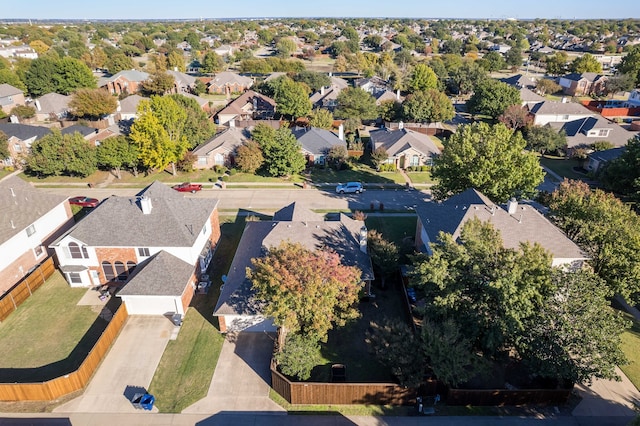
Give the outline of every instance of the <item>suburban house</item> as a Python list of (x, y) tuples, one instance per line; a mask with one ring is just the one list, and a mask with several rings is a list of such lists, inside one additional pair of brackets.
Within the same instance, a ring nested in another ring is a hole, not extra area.
[(607, 141), (618, 147), (626, 145), (628, 140), (636, 136), (639, 132), (634, 132), (628, 131), (619, 125), (608, 120), (598, 115), (595, 116), (582, 118), (567, 122), (552, 122), (548, 124), (559, 131), (564, 131), (567, 136), (567, 148), (588, 147), (598, 141)]
[(640, 108), (640, 89), (634, 89), (629, 93), (627, 101), (624, 104), (625, 107), (630, 108)]
[(545, 102), (545, 98), (539, 95), (533, 91), (525, 87), (520, 87), (519, 90), (521, 102), (521, 106), (530, 108), (534, 105), (543, 102)]
[(195, 100), (202, 110), (208, 113), (212, 112), (211, 111), (209, 100), (203, 98), (199, 96), (189, 93), (184, 92), (186, 93), (179, 93), (184, 96)]
[(251, 120), (265, 120), (272, 119), (276, 111), (276, 102), (272, 99), (266, 96), (252, 90), (248, 90), (240, 96), (228, 104), (225, 108), (218, 112), (216, 122), (220, 125), (228, 125), (233, 120), (233, 122)]
[(467, 190), (440, 202), (433, 201), (421, 203), (416, 207), (418, 217), (415, 240), (417, 250), (431, 254), (430, 244), (435, 243), (440, 232), (451, 234), (457, 240), (464, 224), (472, 218), (491, 223), (500, 233), (505, 248), (517, 249), (523, 242), (537, 243), (550, 252), (553, 258), (553, 266), (565, 265), (580, 266), (586, 258), (578, 246), (567, 237), (554, 225), (530, 204), (511, 201), (505, 206), (495, 204), (480, 192), (474, 189)]
[(61, 134), (64, 135), (78, 133), (87, 141), (96, 147), (96, 143), (99, 139), (100, 131), (99, 129), (77, 124), (67, 127), (61, 128)]
[(237, 148), (249, 139), (249, 134), (245, 130), (235, 127), (231, 127), (216, 134), (209, 140), (197, 147), (193, 152), (197, 159), (192, 166), (197, 169), (210, 169), (217, 165), (222, 166), (231, 166), (235, 163), (234, 156)]
[(402, 102), (403, 100), (400, 95), (400, 91), (398, 90), (394, 92), (392, 86), (386, 81), (376, 76), (375, 77), (359, 79), (355, 81), (355, 87), (358, 87), (368, 92), (376, 99), (376, 104), (379, 105), (383, 102), (391, 100), (392, 101)]
[(5, 83), (0, 84), (0, 108), (4, 113), (9, 114), (12, 108), (19, 105), (25, 105), (25, 99), (23, 91), (15, 87)]
[(410, 166), (414, 166), (431, 165), (434, 157), (440, 154), (440, 150), (429, 136), (412, 130), (406, 129), (402, 125), (396, 130), (391, 130), (386, 128), (371, 131), (370, 136), (371, 150), (374, 151), (379, 148), (384, 148), (388, 155), (387, 164), (394, 164), (396, 168), (405, 169)]
[(15, 176), (10, 176), (0, 181), (0, 216), (2, 220), (0, 224), (0, 286), (0, 295), (3, 294), (19, 281), (38, 265), (47, 258), (48, 253), (47, 246), (73, 224), (73, 216), (66, 196), (56, 195), (35, 188), (23, 180)]
[(145, 72), (131, 69), (133, 70), (124, 70), (117, 73), (112, 76), (105, 79), (101, 79), (98, 84), (99, 87), (105, 87), (110, 93), (119, 95), (122, 94), (133, 94), (138, 92), (143, 82), (149, 79), (150, 75)]
[(536, 79), (530, 76), (519, 74), (510, 77), (502, 78), (499, 80), (511, 86), (518, 88), (525, 88), (531, 90), (535, 88), (537, 83)]
[(137, 94), (133, 94), (117, 102), (119, 103), (116, 112), (116, 117), (118, 121), (125, 120), (134, 120), (137, 116), (137, 109), (139, 104), (141, 100), (149, 100), (149, 98), (144, 97)]
[(606, 150), (599, 151), (595, 151), (588, 154), (588, 157), (585, 163), (585, 169), (593, 173), (597, 173), (599, 171), (609, 162), (620, 157), (624, 152), (626, 150), (626, 146), (622, 146)]
[(174, 87), (172, 92), (179, 94), (190, 93), (195, 88), (196, 78), (192, 76), (175, 70), (167, 71), (167, 73), (174, 77)]
[(231, 56), (233, 53), (233, 47), (229, 45), (221, 45), (218, 47), (213, 49), (214, 52), (220, 56)]
[(581, 73), (583, 74), (573, 73), (560, 77), (558, 83), (562, 88), (563, 93), (570, 96), (601, 95), (606, 93), (605, 87), (607, 79), (607, 77), (597, 73), (591, 72)]
[(49, 245), (55, 251), (59, 267), (71, 287), (107, 286), (119, 290), (117, 294), (125, 303), (129, 314), (160, 315), (171, 313), (183, 315), (200, 283), (208, 279), (204, 276), (220, 236), (220, 231), (217, 206), (219, 200), (207, 198), (189, 198), (156, 180), (134, 197), (109, 197), (66, 233)]
[(253, 84), (253, 79), (231, 72), (220, 72), (208, 82), (208, 93), (217, 94), (225, 94), (229, 95), (232, 93), (240, 93), (249, 89)]
[(214, 311), (214, 316), (218, 317), (221, 332), (250, 331), (275, 331), (276, 328), (271, 319), (262, 316), (263, 303), (255, 298), (251, 283), (246, 277), (246, 269), (251, 266), (251, 259), (262, 256), (271, 247), (275, 247), (286, 241), (302, 244), (306, 248), (314, 250), (320, 247), (330, 248), (339, 254), (343, 264), (358, 267), (362, 272), (361, 280), (365, 283), (372, 281), (374, 277), (371, 261), (367, 249), (367, 230), (362, 221), (357, 221), (343, 214), (339, 214), (338, 220), (324, 220), (323, 216), (305, 208), (295, 202), (274, 213), (273, 220), (263, 221), (247, 222)]
[(36, 111), (35, 117), (37, 121), (56, 121), (61, 120), (67, 117), (69, 113), (69, 103), (72, 97), (56, 93), (48, 93), (35, 100), (34, 103)]
[(331, 148), (335, 146), (343, 146), (346, 151), (347, 146), (344, 140), (344, 131), (341, 124), (338, 135), (328, 130), (312, 127), (298, 127), (291, 130), (293, 134), (301, 145), (301, 149), (307, 160), (307, 163), (311, 164), (324, 165), (326, 156)]
[(333, 111), (337, 106), (337, 97), (341, 91), (349, 86), (345, 79), (331, 76), (331, 85), (328, 87), (324, 87), (310, 95), (310, 100), (314, 108), (324, 108)]
[(30, 151), (31, 146), (34, 141), (51, 133), (49, 128), (16, 123), (0, 123), (0, 129), (8, 138), (8, 149), (10, 154), (9, 158), (2, 159), (4, 166), (12, 166), (20, 163), (22, 156), (27, 155)]
[(530, 112), (534, 117), (533, 125), (544, 125), (551, 122), (567, 122), (594, 116), (597, 114), (588, 109), (584, 106), (578, 103), (570, 102), (565, 98), (563, 98), (562, 102), (544, 101), (530, 106)]

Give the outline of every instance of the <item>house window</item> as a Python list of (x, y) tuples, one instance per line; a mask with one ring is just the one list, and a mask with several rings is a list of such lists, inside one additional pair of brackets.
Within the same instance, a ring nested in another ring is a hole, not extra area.
[(32, 236), (36, 232), (35, 225), (33, 224), (26, 228), (26, 232), (28, 237)]
[(562, 120), (565, 121), (569, 120), (569, 115), (563, 115)]
[(70, 272), (72, 273), (68, 273), (68, 278), (70, 283), (73, 284), (82, 284), (82, 280), (80, 274), (81, 273), (75, 272)]
[(413, 166), (418, 166), (420, 162), (419, 160), (419, 156), (417, 155), (413, 155), (411, 159), (411, 161), (410, 165)]
[(207, 158), (205, 157), (198, 157), (198, 165), (202, 166), (206, 166), (207, 164)]
[(103, 261), (102, 263), (102, 267), (104, 275), (106, 281), (111, 281), (115, 278), (113, 267), (111, 263), (107, 261)]
[(599, 129), (598, 134), (599, 137), (607, 137), (609, 134), (609, 129)]
[(224, 165), (224, 156), (221, 154), (216, 154), (214, 158), (214, 164), (217, 165)]
[(39, 245), (34, 248), (34, 251), (36, 258), (42, 256), (44, 252), (43, 247), (44, 246)]
[(138, 253), (140, 257), (149, 257), (150, 255), (150, 253), (149, 248), (144, 248), (140, 247), (142, 248), (138, 248)]
[(117, 280), (120, 281), (126, 281), (128, 275), (125, 266), (123, 262), (117, 261), (115, 263), (115, 271), (117, 275)]
[(22, 146), (20, 144), (16, 143), (15, 145), (14, 143), (14, 151), (17, 153), (22, 152)]
[(71, 258), (78, 259), (83, 258), (81, 250), (78, 244), (74, 242), (70, 242), (72, 243), (69, 243), (69, 253)]

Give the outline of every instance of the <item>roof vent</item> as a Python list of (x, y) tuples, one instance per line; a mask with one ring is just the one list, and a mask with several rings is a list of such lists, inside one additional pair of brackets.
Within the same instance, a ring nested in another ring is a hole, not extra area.
[(514, 198), (512, 198), (508, 201), (507, 206), (507, 210), (510, 215), (511, 215), (515, 214), (517, 210), (518, 204), (517, 200)]
[(150, 214), (152, 209), (152, 203), (151, 198), (146, 195), (143, 195), (139, 200), (142, 211), (144, 215)]

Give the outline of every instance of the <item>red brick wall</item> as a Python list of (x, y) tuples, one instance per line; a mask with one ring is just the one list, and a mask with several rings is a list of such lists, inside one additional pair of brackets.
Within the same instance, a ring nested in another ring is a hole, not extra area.
[(195, 290), (192, 284), (197, 283), (197, 278), (195, 272), (194, 272), (189, 280), (181, 297), (182, 304), (183, 310), (185, 314), (189, 306), (194, 295)]
[[(132, 262), (137, 263), (136, 254), (135, 248), (97, 248), (95, 249), (99, 264), (101, 265), (103, 261), (107, 261), (113, 264), (118, 260), (126, 265), (127, 262)], [(97, 269), (100, 273), (100, 282), (104, 284), (106, 281), (101, 266)]]
[(218, 241), (220, 237), (220, 227), (219, 216), (217, 208), (213, 211), (213, 212), (210, 218), (211, 229), (212, 229), (211, 233), (210, 240), (213, 246), (216, 246)]
[(225, 333), (227, 331), (226, 326), (225, 316), (218, 316), (219, 328), (219, 329), (221, 333)]

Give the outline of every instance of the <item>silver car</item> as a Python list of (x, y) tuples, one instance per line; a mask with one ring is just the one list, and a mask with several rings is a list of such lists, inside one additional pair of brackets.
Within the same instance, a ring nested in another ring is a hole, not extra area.
[(359, 182), (348, 182), (345, 184), (341, 184), (337, 185), (336, 190), (336, 192), (341, 194), (348, 193), (360, 193), (364, 191), (362, 184)]

